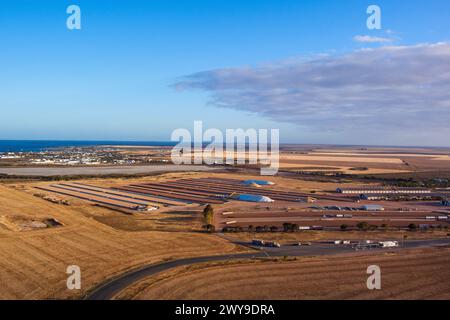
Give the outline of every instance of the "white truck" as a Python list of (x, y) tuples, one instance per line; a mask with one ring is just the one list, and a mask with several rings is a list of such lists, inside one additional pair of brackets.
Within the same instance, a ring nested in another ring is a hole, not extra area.
[(384, 242), (379, 242), (380, 247), (383, 248), (394, 248), (399, 246), (399, 245), (398, 241), (382, 241)]

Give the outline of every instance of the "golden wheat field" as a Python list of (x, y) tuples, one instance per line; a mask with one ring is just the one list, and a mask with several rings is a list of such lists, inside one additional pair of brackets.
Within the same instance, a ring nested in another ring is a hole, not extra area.
[[(247, 299), (409, 299), (450, 299), (450, 248), (442, 248), (418, 249), (393, 253), (375, 254), (344, 255), (331, 257), (320, 257), (304, 258), (294, 261), (259, 262), (243, 261), (239, 263), (212, 264), (187, 268), (181, 268), (147, 279), (117, 297), (141, 299)], [(366, 284), (368, 276), (366, 272), (369, 265), (378, 265), (381, 270), (381, 290), (368, 290)]]
[[(235, 250), (235, 246), (217, 237), (195, 232), (125, 231), (103, 224), (87, 214), (87, 212), (100, 209), (92, 206), (81, 211), (79, 207), (65, 206), (51, 203), (20, 190), (16, 190), (7, 186), (0, 185), (0, 299), (28, 299), (79, 298), (95, 285), (114, 275), (136, 266), (181, 257), (218, 254)], [(81, 269), (82, 290), (69, 291), (66, 287), (66, 268), (70, 265), (78, 265)], [(62, 226), (47, 228), (33, 228), (33, 223), (38, 225), (49, 218), (57, 220)]]

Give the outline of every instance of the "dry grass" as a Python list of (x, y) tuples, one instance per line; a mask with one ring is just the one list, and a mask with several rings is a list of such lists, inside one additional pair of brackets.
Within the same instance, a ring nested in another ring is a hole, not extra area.
[[(61, 222), (64, 226), (56, 228), (49, 228), (30, 231), (22, 231), (0, 224), (0, 299), (72, 298), (78, 298), (93, 286), (116, 274), (133, 267), (143, 264), (152, 263), (168, 259), (192, 256), (219, 254), (236, 250), (235, 246), (214, 236), (199, 233), (143, 231), (129, 232), (113, 228), (97, 221), (92, 216), (103, 217), (111, 214), (109, 210), (88, 206), (66, 206), (55, 204), (13, 188), (0, 185), (0, 215), (12, 222), (19, 217), (19, 221), (53, 218)], [(80, 266), (82, 274), (82, 291), (70, 291), (66, 289), (66, 267), (73, 264)], [(16, 219), (8, 219), (11, 215)]]
[[(214, 300), (227, 299), (387, 299), (450, 299), (450, 248), (419, 249), (372, 255), (364, 254), (314, 258), (305, 258), (295, 261), (246, 262), (217, 265), (199, 265), (193, 268), (179, 268), (148, 279), (124, 293), (120, 297), (133, 297), (137, 299), (210, 299)], [(369, 265), (377, 265), (381, 267), (382, 290), (369, 291), (366, 286), (367, 275), (366, 270)]]

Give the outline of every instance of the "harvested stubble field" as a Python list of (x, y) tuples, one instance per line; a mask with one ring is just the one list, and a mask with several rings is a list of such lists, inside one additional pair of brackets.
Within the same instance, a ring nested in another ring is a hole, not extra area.
[[(255, 262), (245, 261), (229, 263), (200, 265), (175, 269), (145, 280), (123, 292), (118, 298), (153, 299), (237, 299), (384, 299), (450, 299), (450, 248), (441, 248), (419, 249), (405, 251), (387, 252), (380, 254), (354, 254), (329, 257), (313, 257), (290, 261), (277, 261)], [(366, 288), (367, 277), (366, 270), (369, 265), (378, 265), (381, 269), (382, 289), (371, 291)]]
[[(0, 216), (9, 221), (8, 225), (0, 224), (0, 299), (28, 299), (79, 298), (95, 285), (110, 277), (142, 264), (147, 264), (174, 258), (219, 254), (235, 251), (237, 247), (217, 237), (199, 233), (189, 232), (127, 231), (109, 226), (96, 220), (94, 216), (107, 216), (114, 213), (106, 209), (90, 206), (75, 205), (67, 206), (55, 204), (12, 187), (0, 185)], [(10, 224), (17, 220), (21, 224), (25, 221), (41, 221), (49, 218), (57, 219), (63, 226), (33, 230), (14, 228)], [(81, 267), (82, 290), (69, 291), (66, 287), (66, 268), (70, 265), (77, 265)]]

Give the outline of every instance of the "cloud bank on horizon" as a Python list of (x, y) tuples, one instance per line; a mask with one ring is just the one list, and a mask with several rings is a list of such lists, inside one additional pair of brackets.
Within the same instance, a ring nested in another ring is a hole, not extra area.
[(343, 55), (322, 55), (309, 59), (284, 61), (261, 66), (228, 68), (200, 72), (183, 77), (175, 84), (176, 88), (183, 90), (199, 89), (211, 94), (211, 105), (245, 111), (260, 115), (275, 121), (293, 123), (311, 132), (317, 132), (325, 130), (337, 132), (372, 133), (379, 131), (405, 134), (409, 132), (413, 135), (422, 129), (431, 134), (450, 134), (450, 43), (421, 44), (410, 46), (385, 46), (377, 48), (357, 50)]

